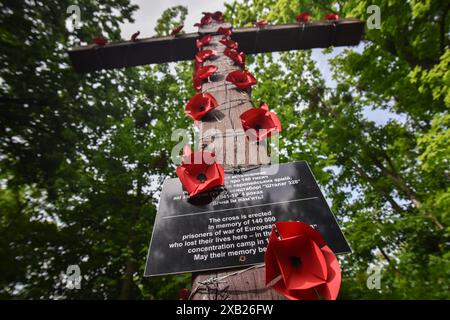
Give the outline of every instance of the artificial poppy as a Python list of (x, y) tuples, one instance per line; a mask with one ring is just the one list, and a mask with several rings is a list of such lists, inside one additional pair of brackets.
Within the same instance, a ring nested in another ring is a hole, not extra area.
[(218, 69), (218, 67), (214, 65), (209, 65), (200, 68), (196, 71), (194, 76), (201, 79), (207, 79), (215, 73)]
[(339, 16), (335, 13), (330, 13), (325, 15), (325, 20), (333, 21), (338, 20), (339, 20)]
[(231, 28), (221, 27), (220, 26), (217, 30), (217, 33), (225, 36), (230, 36), (232, 35), (232, 31)]
[(230, 39), (228, 39), (225, 37), (219, 41), (219, 42), (227, 47), (231, 49), (238, 49), (238, 43)]
[(184, 26), (182, 25), (181, 25), (177, 27), (171, 31), (171, 36), (175, 36), (182, 30)]
[(194, 70), (196, 71), (200, 68), (202, 67), (202, 63), (197, 63), (199, 62), (194, 61)]
[(105, 38), (101, 36), (93, 38), (93, 42), (98, 45), (103, 46), (107, 44), (108, 40)]
[(302, 23), (308, 23), (311, 19), (311, 15), (307, 12), (303, 12), (298, 15), (297, 14), (296, 20), (297, 22)]
[(200, 49), (205, 46), (210, 44), (212, 39), (212, 36), (208, 34), (208, 35), (203, 36), (201, 39), (197, 39), (196, 41), (196, 45), (198, 49)]
[(214, 12), (212, 15), (211, 15), (213, 19), (214, 20), (218, 22), (223, 22), (224, 20), (223, 13), (219, 11)]
[(231, 72), (227, 75), (226, 80), (232, 83), (240, 89), (245, 89), (250, 87), (256, 84), (257, 82), (256, 78), (249, 72), (247, 71), (236, 70)]
[(189, 289), (185, 288), (181, 288), (180, 290), (179, 288), (179, 300), (189, 300), (189, 298), (191, 291)]
[(193, 197), (201, 193), (212, 189), (224, 185), (224, 170), (221, 164), (217, 163), (214, 154), (209, 152), (193, 152), (188, 148), (184, 148), (183, 163), (176, 169), (176, 173), (184, 187), (191, 197)]
[(197, 27), (202, 27), (206, 25), (210, 24), (214, 21), (219, 22), (219, 23), (224, 21), (223, 13), (219, 11), (217, 11), (213, 13), (207, 12), (203, 12), (202, 14), (204, 15), (201, 20), (200, 23), (195, 23), (194, 26)]
[(247, 134), (252, 136), (257, 142), (267, 137), (270, 137), (273, 132), (281, 132), (282, 130), (281, 124), (276, 114), (270, 111), (266, 103), (261, 103), (260, 108), (253, 108), (246, 111), (242, 113), (240, 117), (241, 119), (242, 125)]
[(138, 32), (133, 33), (131, 37), (131, 41), (137, 41), (137, 37), (140, 35), (140, 31), (136, 31)]
[(243, 52), (239, 52), (235, 50), (230, 48), (226, 48), (224, 51), (224, 55), (231, 59), (232, 61), (242, 67), (245, 63), (245, 55)]
[(185, 113), (194, 120), (199, 120), (208, 113), (218, 106), (218, 102), (216, 100), (211, 94), (207, 93), (199, 93), (194, 95), (187, 104), (185, 108)]
[(255, 26), (260, 27), (258, 26), (263, 26), (268, 24), (268, 20), (264, 19), (264, 20), (257, 21), (255, 24)]
[(202, 26), (204, 26), (209, 24), (212, 23), (212, 19), (213, 21), (211, 14), (207, 14), (201, 19), (200, 24)]
[(195, 61), (198, 63), (201, 63), (207, 59), (209, 59), (216, 56), (217, 54), (217, 52), (213, 50), (207, 49), (208, 50), (203, 50), (198, 52), (195, 57)]
[(288, 221), (284, 222), (276, 222), (270, 234), (265, 257), (266, 284), (272, 284), (272, 288), (281, 294), (292, 300), (316, 300), (320, 298), (328, 300), (334, 300), (337, 298), (341, 281), (341, 272), (339, 264), (336, 257), (332, 251), (327, 245), (321, 234), (310, 226), (302, 222), (294, 221)]

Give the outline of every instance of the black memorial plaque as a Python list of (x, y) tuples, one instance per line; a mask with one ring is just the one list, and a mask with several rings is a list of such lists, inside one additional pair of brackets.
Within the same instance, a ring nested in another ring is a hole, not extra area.
[(196, 199), (190, 199), (178, 179), (167, 179), (164, 183), (155, 222), (146, 265), (145, 276), (152, 276), (229, 268), (262, 263), (272, 225), (276, 222), (292, 220), (304, 222), (311, 225), (323, 235), (335, 254), (350, 252), (350, 248), (341, 231), (307, 163), (302, 161), (293, 163), (265, 166), (240, 174), (226, 174), (225, 187), (208, 192)]

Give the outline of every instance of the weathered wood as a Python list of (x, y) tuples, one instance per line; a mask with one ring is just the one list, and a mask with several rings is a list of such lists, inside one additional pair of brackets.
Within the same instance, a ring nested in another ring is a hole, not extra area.
[[(236, 88), (232, 83), (225, 81), (226, 75), (235, 70), (242, 70), (236, 65), (223, 53), (226, 47), (218, 41), (224, 36), (216, 34), (209, 45), (203, 48), (217, 51), (217, 59), (207, 61), (202, 65), (216, 65), (218, 69), (215, 75), (202, 85), (202, 91), (212, 94), (220, 105), (200, 121), (195, 122), (200, 130), (201, 141), (200, 145), (204, 150), (214, 151), (226, 170), (236, 169), (269, 162), (269, 157), (258, 157), (252, 160), (249, 156), (249, 148), (253, 147), (252, 152), (259, 154), (259, 148), (263, 148), (262, 153), (267, 155), (266, 144), (257, 145), (246, 138), (240, 119), (240, 115), (247, 110), (253, 108), (250, 90), (246, 91)], [(191, 298), (195, 300), (223, 300), (227, 299), (238, 300), (249, 299), (253, 300), (284, 299), (284, 297), (265, 286), (265, 278), (264, 267), (245, 271), (238, 275), (229, 276), (222, 282), (206, 286), (198, 284), (210, 278), (221, 277), (243, 269), (239, 269), (198, 273), (193, 275), (193, 293)], [(220, 26), (225, 27), (229, 25), (212, 23), (204, 28), (200, 28), (199, 33), (215, 32)], [(232, 144), (233, 148), (225, 149), (227, 141)], [(216, 132), (215, 137), (211, 136), (211, 129)]]
[[(356, 45), (361, 41), (364, 30), (364, 22), (356, 19), (342, 19), (336, 22), (321, 21), (303, 24), (268, 25), (261, 27), (250, 27), (233, 29), (233, 39), (241, 44), (241, 50), (247, 54), (317, 48), (325, 48), (331, 46), (351, 46)], [(135, 42), (131, 41), (123, 41), (110, 43), (104, 46), (100, 46), (93, 44), (77, 47), (69, 51), (69, 56), (76, 72), (89, 72), (106, 69), (112, 69), (142, 65), (187, 60), (192, 60), (197, 50), (195, 46), (195, 40), (198, 36), (197, 32), (176, 36), (158, 37), (141, 39)]]

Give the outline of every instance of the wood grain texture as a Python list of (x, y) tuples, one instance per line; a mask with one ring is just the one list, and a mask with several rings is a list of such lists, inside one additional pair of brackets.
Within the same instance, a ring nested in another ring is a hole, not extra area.
[[(223, 35), (213, 35), (211, 44), (203, 48), (217, 51), (217, 58), (207, 61), (202, 65), (208, 65), (212, 64), (218, 67), (217, 73), (202, 85), (202, 92), (208, 92), (214, 96), (219, 105), (215, 110), (196, 123), (200, 130), (201, 143), (199, 145), (205, 150), (214, 151), (226, 170), (246, 167), (269, 162), (266, 145), (264, 144), (258, 145), (248, 140), (244, 133), (240, 118), (241, 113), (253, 108), (250, 90), (241, 90), (225, 80), (229, 72), (242, 69), (223, 54), (226, 47), (219, 42)], [(222, 282), (209, 285), (203, 285), (198, 283), (211, 278), (221, 277), (244, 269), (236, 269), (230, 270), (198, 273), (193, 275), (192, 292), (191, 300), (262, 300), (283, 299), (285, 298), (266, 286), (264, 268), (258, 268), (245, 271), (240, 274), (228, 277)], [(215, 32), (221, 26), (226, 28), (230, 25), (214, 23), (198, 30), (200, 34)], [(264, 156), (250, 157), (250, 152), (259, 154), (259, 148), (264, 148), (260, 151)]]

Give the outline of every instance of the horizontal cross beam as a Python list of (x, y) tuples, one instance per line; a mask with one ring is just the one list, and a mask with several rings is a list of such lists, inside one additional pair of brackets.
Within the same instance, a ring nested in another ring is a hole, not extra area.
[[(268, 25), (261, 27), (249, 27), (233, 29), (232, 39), (239, 43), (241, 51), (247, 54), (296, 50), (316, 48), (324, 48), (332, 46), (355, 46), (361, 41), (364, 30), (364, 22), (356, 19), (343, 19), (334, 22), (322, 21), (305, 24)], [(192, 60), (198, 51), (195, 45), (199, 33), (190, 33), (174, 37), (172, 36), (140, 39), (136, 41), (125, 41), (109, 43), (103, 47), (93, 44), (74, 48), (68, 52), (76, 72), (89, 72), (106, 69), (112, 69), (130, 67), (141, 65), (171, 62), (188, 60)]]

